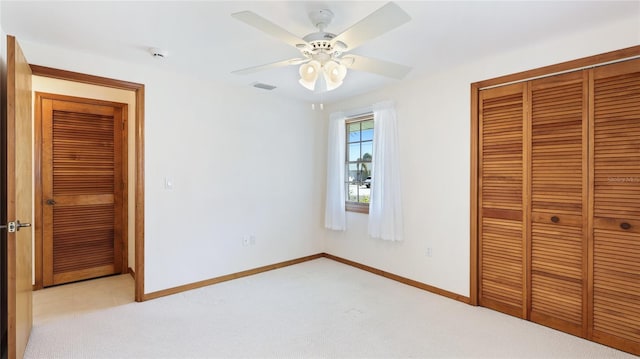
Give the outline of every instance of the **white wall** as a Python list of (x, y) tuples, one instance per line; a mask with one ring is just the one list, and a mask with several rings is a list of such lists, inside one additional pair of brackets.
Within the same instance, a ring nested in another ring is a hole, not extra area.
[[(329, 106), (327, 113), (364, 107), (383, 100), (395, 101), (398, 116), (403, 190), (405, 241), (393, 243), (370, 239), (366, 232), (367, 215), (348, 212), (348, 229), (345, 233), (325, 230), (326, 252), (463, 295), (469, 296), (470, 220), (470, 83), (482, 80), (640, 44), (640, 23), (637, 15), (631, 14), (629, 18), (598, 28), (543, 43), (529, 45), (513, 51), (486, 58), (470, 58), (466, 65), (432, 72), (420, 77), (406, 80), (394, 87), (371, 93)], [(432, 257), (426, 257), (427, 248), (432, 248)]]
[[(319, 161), (322, 145), (315, 133), (322, 130), (322, 121), (304, 104), (278, 99), (277, 94), (251, 88), (230, 88), (205, 79), (188, 78), (171, 72), (156, 62), (146, 66), (124, 63), (35, 43), (20, 41), (29, 63), (145, 84), (145, 289), (147, 293), (317, 253), (323, 251), (322, 238), (321, 193), (317, 189), (323, 187), (322, 165)], [(254, 235), (257, 244), (243, 247), (243, 236)], [(174, 190), (164, 189), (164, 177), (173, 179)]]

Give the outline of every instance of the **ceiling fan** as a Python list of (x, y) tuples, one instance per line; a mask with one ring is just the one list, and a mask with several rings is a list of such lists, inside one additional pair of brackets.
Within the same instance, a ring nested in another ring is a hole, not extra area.
[(394, 63), (357, 55), (350, 52), (364, 43), (389, 31), (411, 20), (410, 16), (395, 3), (389, 2), (343, 32), (337, 35), (324, 31), (335, 15), (330, 10), (324, 9), (310, 12), (309, 17), (318, 31), (299, 38), (276, 24), (250, 11), (245, 11), (233, 13), (233, 17), (270, 35), (298, 49), (303, 57), (290, 59), (233, 71), (234, 74), (247, 74), (267, 69), (299, 64), (300, 84), (312, 91), (317, 91), (321, 92), (333, 90), (341, 85), (346, 75), (347, 69), (364, 71), (396, 79), (402, 79), (412, 68)]

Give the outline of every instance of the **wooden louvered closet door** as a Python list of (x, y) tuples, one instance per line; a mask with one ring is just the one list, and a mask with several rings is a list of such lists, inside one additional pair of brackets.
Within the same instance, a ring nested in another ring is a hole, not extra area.
[(592, 336), (596, 340), (640, 355), (640, 60), (634, 60), (593, 69), (593, 104), (591, 120), (592, 131), (593, 189), (593, 271)]
[(531, 194), (530, 275), (530, 320), (580, 336), (586, 336), (587, 257), (587, 202), (588, 188), (587, 184), (588, 102), (588, 74), (585, 70), (536, 80), (530, 83), (531, 125)]
[(525, 217), (523, 209), (523, 119), (525, 104), (523, 83), (482, 91), (480, 98), (480, 137), (479, 141), (480, 151), (479, 170), (480, 174), (479, 193), (480, 221), (479, 225), (480, 241), (479, 276), (479, 301), (481, 305), (516, 316), (525, 317), (526, 313), (525, 296), (524, 262), (525, 250), (524, 241)]
[[(589, 68), (540, 77), (540, 70), (531, 71), (536, 78), (501, 86), (482, 88), (482, 83), (475, 84), (473, 102), (477, 107), (477, 121), (472, 128), (477, 128), (477, 188), (472, 187), (473, 194), (477, 193), (477, 222), (471, 233), (477, 233), (478, 272), (477, 293), (478, 304), (635, 354), (640, 356), (640, 59), (624, 60), (625, 57), (640, 55), (640, 46), (630, 56), (620, 49), (618, 62), (600, 65), (596, 62)], [(548, 72), (558, 72), (557, 66), (549, 66)], [(604, 61), (598, 55), (588, 61)], [(584, 67), (584, 60), (575, 64)]]
[(41, 103), (42, 119), (42, 178), (43, 218), (43, 286), (59, 284), (123, 272), (122, 243), (122, 233), (124, 204), (123, 193), (123, 163), (122, 157), (123, 145), (124, 112), (122, 104), (112, 105), (98, 101), (51, 95), (56, 98), (43, 98)]

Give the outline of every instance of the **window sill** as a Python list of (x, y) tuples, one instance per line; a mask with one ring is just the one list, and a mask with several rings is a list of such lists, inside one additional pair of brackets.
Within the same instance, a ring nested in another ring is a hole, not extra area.
[(368, 214), (369, 212), (369, 204), (365, 203), (350, 202), (346, 202), (345, 209), (346, 207), (346, 211)]

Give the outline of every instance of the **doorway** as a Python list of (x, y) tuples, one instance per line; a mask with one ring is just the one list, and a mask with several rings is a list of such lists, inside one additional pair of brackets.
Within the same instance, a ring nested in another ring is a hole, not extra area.
[[(67, 95), (79, 97), (86, 97), (83, 92), (72, 93), (82, 86), (91, 86), (108, 91), (128, 92), (134, 101), (129, 102), (128, 129), (129, 136), (128, 147), (129, 156), (127, 160), (128, 164), (128, 188), (124, 191), (128, 194), (127, 205), (128, 218), (122, 221), (128, 224), (128, 243), (123, 244), (129, 257), (123, 258), (122, 266), (131, 273), (135, 281), (135, 301), (145, 301), (144, 294), (144, 97), (144, 85), (140, 84), (34, 65), (30, 65), (35, 79), (40, 78), (64, 83), (65, 91), (39, 89), (48, 92), (63, 92)], [(35, 251), (42, 253), (43, 249), (42, 232), (42, 211), (35, 211)], [(35, 260), (35, 289), (43, 288), (42, 261)], [(117, 99), (112, 101), (128, 103)], [(41, 166), (36, 162), (36, 169)]]

